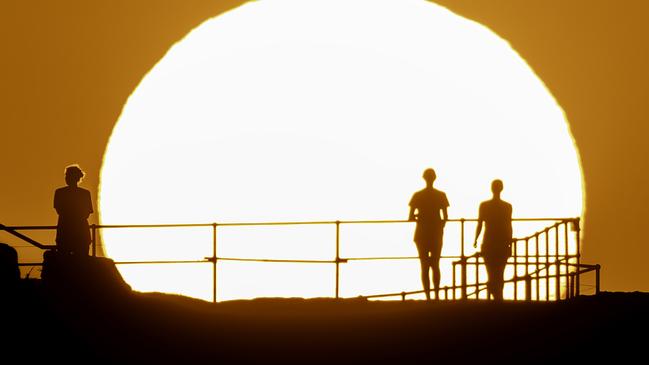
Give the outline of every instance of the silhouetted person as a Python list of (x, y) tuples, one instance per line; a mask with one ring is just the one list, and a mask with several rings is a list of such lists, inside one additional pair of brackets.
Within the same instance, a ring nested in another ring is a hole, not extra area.
[(83, 171), (76, 165), (71, 165), (66, 168), (65, 173), (65, 179), (67, 186), (56, 190), (54, 196), (54, 207), (59, 215), (58, 220), (56, 237), (57, 249), (59, 252), (87, 256), (89, 245), (91, 240), (89, 227), (87, 219), (93, 210), (90, 192), (77, 186), (84, 175)]
[(414, 237), (414, 241), (417, 247), (421, 266), (421, 279), (427, 300), (430, 300), (430, 288), (429, 271), (432, 270), (432, 274), (435, 293), (435, 298), (440, 299), (438, 294), (440, 279), (440, 274), (439, 263), (443, 241), (443, 232), (446, 221), (448, 219), (447, 210), (449, 203), (445, 193), (433, 188), (433, 184), (436, 178), (436, 172), (431, 168), (424, 170), (423, 177), (426, 183), (426, 187), (413, 195), (409, 203), (410, 207), (409, 220), (417, 222)]
[(487, 286), (489, 294), (494, 299), (499, 301), (503, 299), (504, 273), (505, 266), (508, 259), (511, 255), (512, 231), (512, 205), (500, 199), (501, 193), (503, 189), (503, 182), (500, 180), (494, 180), (491, 185), (493, 196), (491, 200), (485, 201), (480, 204), (478, 222), (473, 246), (477, 248), (477, 242), (481, 232), (483, 224), (486, 225), (481, 248), (481, 254), (484, 259), (488, 275), (488, 281)]

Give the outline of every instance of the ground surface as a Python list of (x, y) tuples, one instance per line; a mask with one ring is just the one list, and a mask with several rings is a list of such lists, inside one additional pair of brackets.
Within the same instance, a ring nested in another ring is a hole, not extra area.
[(83, 361), (87, 363), (249, 363), (374, 363), (451, 363), (562, 363), (567, 360), (604, 362), (606, 356), (614, 356), (618, 362), (636, 358), (645, 362), (649, 352), (646, 347), (649, 304), (649, 293), (608, 293), (555, 303), (493, 303), (472, 301), (428, 303), (419, 301), (393, 302), (372, 302), (356, 299), (261, 299), (213, 304), (185, 297), (152, 293), (74, 289), (74, 293), (58, 288), (53, 290), (37, 280), (24, 281), (2, 300), (3, 324), (3, 357), (16, 356), (22, 362), (30, 363)]

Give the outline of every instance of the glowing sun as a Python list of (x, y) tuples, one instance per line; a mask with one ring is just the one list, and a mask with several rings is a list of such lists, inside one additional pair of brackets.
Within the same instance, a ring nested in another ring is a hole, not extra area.
[[(488, 199), (491, 179), (500, 178), (505, 182), (504, 198), (513, 204), (515, 217), (578, 216), (582, 213), (582, 184), (578, 155), (562, 110), (529, 66), (507, 43), (485, 27), (424, 0), (266, 0), (246, 4), (201, 24), (173, 47), (143, 79), (126, 103), (108, 144), (101, 173), (100, 204), (101, 224), (406, 219), (410, 195), (423, 187), (422, 171), (429, 166), (437, 171), (436, 187), (448, 194), (450, 218), (476, 217), (479, 202)], [(334, 265), (219, 261), (218, 292), (219, 300), (265, 296), (332, 296)], [(219, 230), (219, 255), (229, 257), (329, 260), (335, 255), (335, 232), (331, 226), (291, 226), (287, 227), (225, 227)], [(174, 229), (105, 229), (102, 233), (106, 254), (118, 261), (149, 260), (200, 260), (212, 254), (212, 235), (210, 227)], [(119, 269), (135, 290), (175, 292), (211, 300), (211, 264), (123, 265)], [(350, 262), (341, 267), (341, 296), (420, 289), (417, 260)], [(411, 224), (346, 226), (341, 233), (341, 257), (416, 256)], [(443, 254), (457, 253), (459, 243), (457, 226), (448, 225)], [(517, 227), (519, 236), (531, 227)]]

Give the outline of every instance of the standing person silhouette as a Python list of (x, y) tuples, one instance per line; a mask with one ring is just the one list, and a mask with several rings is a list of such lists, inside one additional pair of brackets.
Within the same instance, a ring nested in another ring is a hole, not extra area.
[(436, 172), (431, 168), (427, 168), (422, 175), (426, 183), (426, 187), (413, 195), (409, 204), (410, 208), (409, 221), (417, 221), (414, 237), (414, 241), (418, 251), (421, 267), (421, 278), (427, 301), (430, 300), (430, 288), (429, 271), (432, 270), (432, 274), (435, 294), (435, 299), (440, 299), (438, 294), (440, 279), (439, 259), (440, 260), (443, 241), (443, 232), (445, 224), (448, 218), (447, 210), (449, 203), (445, 193), (433, 188), (433, 184), (436, 178)]
[(56, 238), (57, 250), (62, 253), (87, 256), (91, 238), (87, 219), (93, 210), (90, 192), (77, 186), (85, 174), (77, 165), (71, 165), (66, 168), (65, 173), (65, 179), (67, 186), (57, 189), (54, 195), (54, 207), (58, 214), (58, 220)]
[(500, 180), (494, 180), (491, 185), (491, 188), (493, 196), (491, 200), (485, 201), (480, 204), (478, 221), (473, 246), (477, 248), (477, 242), (481, 232), (483, 224), (486, 226), (481, 247), (481, 254), (484, 259), (488, 276), (487, 290), (494, 300), (501, 301), (503, 298), (504, 274), (505, 265), (508, 259), (511, 255), (512, 233), (512, 205), (501, 199), (501, 193), (503, 189), (503, 182)]

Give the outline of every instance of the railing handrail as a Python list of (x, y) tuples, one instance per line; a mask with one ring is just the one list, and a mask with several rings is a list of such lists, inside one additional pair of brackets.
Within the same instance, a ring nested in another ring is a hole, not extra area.
[(8, 233), (36, 247), (44, 250), (47, 249), (57, 247), (53, 245), (46, 245), (39, 242), (35, 240), (16, 231), (16, 229), (12, 227), (8, 227), (1, 224), (0, 225), (0, 230), (6, 231)]
[[(411, 220), (320, 220), (316, 221), (274, 221), (252, 222), (222, 222), (200, 223), (172, 223), (150, 224), (91, 224), (90, 227), (99, 229), (110, 228), (171, 228), (194, 227), (213, 227), (215, 224), (220, 227), (235, 226), (263, 226), (286, 225), (317, 225), (350, 224), (374, 224), (397, 223), (414, 223), (417, 221)], [(520, 217), (518, 218), (512, 218), (512, 222), (532, 222), (536, 221), (540, 222), (547, 221), (551, 221), (559, 223), (578, 220), (580, 218), (574, 217), (564, 217), (556, 218), (542, 217), (538, 218), (528, 217)], [(0, 230), (48, 230), (57, 229), (56, 225), (13, 226), (5, 226), (0, 223)], [(452, 218), (445, 220), (448, 222), (477, 222), (478, 218)]]
[[(339, 251), (340, 241), (340, 226), (344, 224), (367, 224), (416, 223), (416, 220), (322, 220), (318, 221), (251, 222), (133, 224), (91, 224), (92, 256), (96, 255), (98, 231), (102, 229), (137, 228), (182, 228), (199, 227), (212, 228), (213, 255), (202, 260), (158, 260), (114, 262), (118, 264), (198, 263), (212, 263), (214, 267), (214, 282), (213, 295), (216, 302), (216, 261), (247, 261), (256, 262), (336, 264), (336, 298), (338, 298), (339, 264), (360, 260), (386, 260), (419, 259), (419, 256), (375, 257), (341, 257)], [(290, 226), (293, 225), (336, 225), (336, 258), (326, 260), (222, 257), (216, 254), (216, 237), (217, 227), (273, 226)], [(526, 267), (524, 275), (519, 275), (517, 269), (513, 277), (503, 283), (515, 283), (526, 280), (526, 297), (527, 297), (529, 281), (535, 279), (538, 293), (540, 280), (544, 279), (538, 274), (546, 270), (550, 276), (550, 267), (557, 266), (556, 277), (556, 290), (559, 290), (559, 276), (566, 275), (566, 285), (571, 286), (569, 290), (574, 291), (575, 285), (579, 296), (579, 275), (592, 271), (597, 271), (597, 288), (599, 288), (599, 278), (600, 266), (581, 264), (579, 250), (580, 217), (540, 218), (513, 218), (511, 222), (554, 222), (554, 223), (528, 236), (512, 239), (514, 252), (512, 265), (522, 265)], [(448, 300), (448, 290), (452, 290), (454, 300), (458, 289), (462, 289), (461, 297), (467, 298), (471, 295), (478, 295), (485, 287), (486, 283), (479, 283), (477, 267), (480, 263), (481, 252), (477, 252), (469, 256), (464, 255), (465, 239), (465, 222), (477, 222), (478, 218), (450, 218), (445, 222), (460, 223), (461, 234), (460, 243), (461, 251), (460, 255), (440, 256), (445, 259), (460, 259), (453, 262), (453, 284), (439, 289), (445, 291)], [(54, 230), (58, 226), (5, 226), (0, 223), (0, 231), (5, 231), (39, 249), (57, 248), (55, 245), (45, 245), (17, 231), (20, 230)], [(476, 274), (475, 283), (465, 283), (466, 272), (465, 268), (471, 258), (475, 258)], [(572, 232), (576, 232), (577, 247), (576, 254), (568, 252), (568, 230), (572, 222)], [(404, 296), (424, 292), (424, 290), (361, 296), (365, 298), (375, 298), (395, 296)], [(462, 284), (457, 286), (455, 279), (455, 268), (456, 264), (461, 264), (463, 269)], [(550, 232), (556, 236), (556, 251), (551, 257), (548, 250)], [(539, 255), (539, 243), (545, 237), (545, 255)], [(565, 248), (563, 254), (559, 255), (559, 238), (564, 238)], [(526, 243), (524, 256), (515, 249), (522, 242)], [(527, 253), (531, 243), (537, 247), (532, 256)], [(469, 286), (475, 288), (475, 293), (468, 295), (466, 290)], [(527, 268), (533, 264), (536, 270), (529, 273)], [(559, 264), (566, 268), (563, 275), (559, 270)], [(39, 264), (20, 264), (20, 266), (34, 266)], [(569, 271), (568, 267), (577, 267), (576, 271)], [(564, 237), (558, 236), (561, 231)], [(570, 260), (576, 258), (576, 263)], [(536, 259), (528, 262), (529, 258)], [(541, 298), (537, 292), (537, 299)]]

